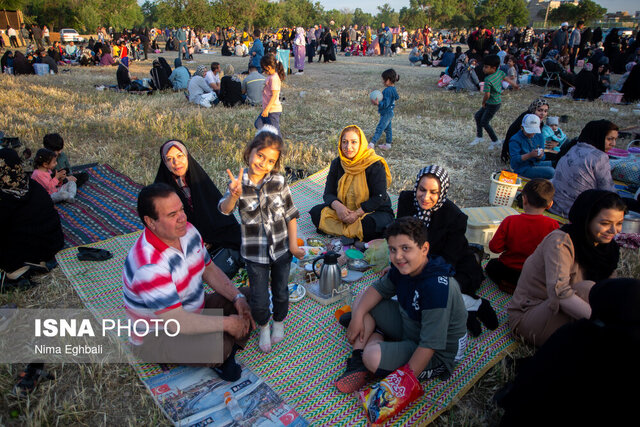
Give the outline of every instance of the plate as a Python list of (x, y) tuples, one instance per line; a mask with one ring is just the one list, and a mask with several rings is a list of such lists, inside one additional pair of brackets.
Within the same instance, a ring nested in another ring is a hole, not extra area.
[(320, 255), (327, 250), (323, 247), (307, 246), (301, 246), (301, 248), (305, 250), (305, 254), (304, 259), (311, 259), (315, 258)]
[(306, 290), (304, 286), (294, 283), (292, 283), (288, 285), (289, 293), (289, 301), (292, 302), (297, 302), (304, 298), (306, 294)]
[(365, 273), (351, 270), (348, 270), (348, 274), (344, 277), (342, 277), (342, 281), (349, 283), (354, 282), (361, 279)]
[(345, 251), (345, 255), (350, 258), (355, 259), (362, 259), (364, 258), (364, 254), (358, 250), (356, 249), (349, 249)]
[(325, 247), (325, 242), (320, 239), (316, 238), (307, 238), (307, 244), (308, 246), (317, 247)]

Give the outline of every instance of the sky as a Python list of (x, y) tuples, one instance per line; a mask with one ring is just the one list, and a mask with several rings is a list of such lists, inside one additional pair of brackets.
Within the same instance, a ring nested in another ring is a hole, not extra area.
[[(364, 11), (375, 15), (378, 11), (377, 6), (388, 2), (392, 8), (398, 11), (403, 7), (409, 7), (409, 0), (351, 0), (347, 2), (343, 0), (319, 0), (325, 10), (336, 9), (342, 9), (346, 7), (351, 9), (360, 8)], [(608, 9), (608, 12), (625, 11), (629, 11), (632, 15), (636, 10), (640, 10), (640, 2), (637, 0), (595, 0), (595, 2)]]

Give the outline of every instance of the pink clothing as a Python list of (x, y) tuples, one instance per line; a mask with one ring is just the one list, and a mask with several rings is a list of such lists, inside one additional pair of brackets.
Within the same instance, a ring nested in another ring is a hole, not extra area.
[[(262, 97), (262, 109), (266, 108), (270, 101), (274, 91), (281, 91), (281, 81), (277, 73), (272, 74), (267, 76), (263, 90)], [(268, 113), (282, 112), (282, 105), (278, 95), (278, 97)]]
[(38, 169), (33, 171), (31, 178), (37, 182), (44, 187), (44, 188), (48, 193), (50, 195), (58, 191), (57, 187), (59, 183), (58, 178), (52, 177), (50, 171), (45, 171)]

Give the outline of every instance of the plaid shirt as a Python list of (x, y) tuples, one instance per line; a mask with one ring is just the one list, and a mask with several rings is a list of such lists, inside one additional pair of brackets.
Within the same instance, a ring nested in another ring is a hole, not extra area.
[[(265, 177), (261, 185), (257, 186), (249, 180), (248, 169), (244, 169), (242, 181), (242, 195), (239, 200), (238, 207), (240, 214), (242, 235), (241, 254), (243, 258), (249, 261), (261, 264), (267, 264), (278, 259), (289, 250), (288, 233), (287, 224), (293, 219), (299, 217), (299, 212), (295, 206), (288, 186), (284, 177), (279, 174), (270, 174)], [(231, 195), (228, 188), (218, 206)]]

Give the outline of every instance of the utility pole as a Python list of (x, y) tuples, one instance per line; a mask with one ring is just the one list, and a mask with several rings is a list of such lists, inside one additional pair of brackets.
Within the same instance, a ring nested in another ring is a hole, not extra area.
[(546, 29), (547, 27), (547, 21), (550, 8), (551, 1), (549, 0), (547, 2), (547, 6), (545, 16), (543, 27)]

